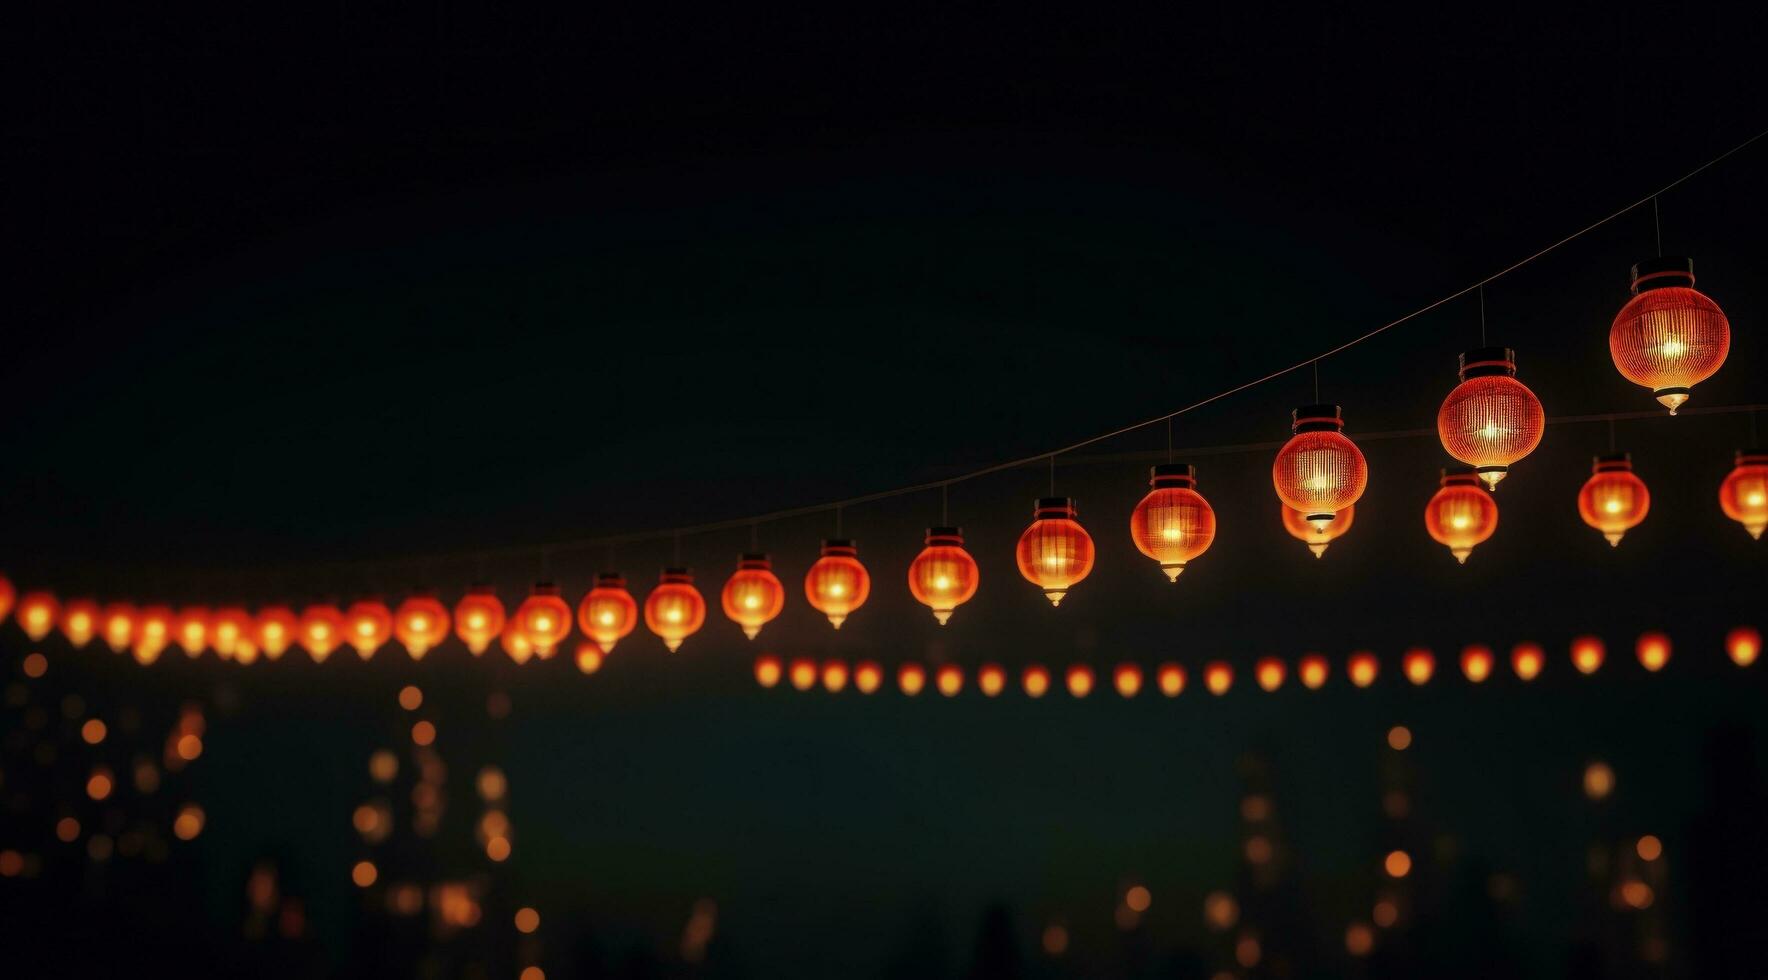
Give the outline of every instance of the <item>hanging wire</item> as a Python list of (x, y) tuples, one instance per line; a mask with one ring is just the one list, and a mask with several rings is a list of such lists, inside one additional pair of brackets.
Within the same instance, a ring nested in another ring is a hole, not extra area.
[(1320, 400), (1319, 365), (1318, 358), (1313, 363), (1314, 402), (1318, 404)]
[(1174, 455), (1173, 446), (1173, 424), (1172, 419), (1166, 419), (1166, 437), (1167, 463), (1172, 464)]
[(1479, 305), (1480, 329), (1480, 345), (1482, 348), (1487, 346), (1487, 337), (1486, 316), (1483, 284), (1478, 291)]
[(1654, 228), (1657, 256), (1661, 258), (1663, 254), (1661, 231), (1661, 223), (1659, 209), (1659, 202), (1658, 195), (1653, 195), (1652, 200)]
[(1616, 450), (1616, 436), (1615, 417), (1611, 414), (1607, 420), (1607, 424), (1609, 444), (1609, 451), (1612, 455)]
[(940, 485), (941, 497), (941, 527), (950, 526), (949, 511), (949, 483), (943, 483)]
[(1050, 489), (1049, 496), (1053, 498), (1056, 494), (1056, 458), (1055, 454), (1051, 454), (1049, 458), (1049, 477)]

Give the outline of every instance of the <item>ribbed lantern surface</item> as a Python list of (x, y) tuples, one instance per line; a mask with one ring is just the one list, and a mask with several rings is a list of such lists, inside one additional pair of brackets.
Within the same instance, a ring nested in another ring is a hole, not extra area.
[(784, 606), (784, 587), (771, 570), (771, 562), (766, 554), (745, 554), (739, 558), (737, 569), (725, 584), (721, 594), (722, 607), (726, 616), (739, 625), (747, 638), (754, 640), (764, 625), (779, 615)]
[(1652, 390), (1654, 397), (1674, 414), (1689, 397), (1692, 386), (1711, 377), (1723, 364), (1729, 351), (1730, 333), (1728, 319), (1716, 303), (1695, 288), (1692, 259), (1660, 258), (1637, 264), (1631, 270), (1632, 299), (1619, 311), (1610, 329), (1609, 344), (1615, 366), (1627, 380)]
[(1216, 521), (1213, 509), (1196, 489), (1195, 468), (1187, 464), (1163, 464), (1152, 467), (1150, 474), (1151, 491), (1138, 503), (1131, 515), (1130, 528), (1133, 541), (1142, 554), (1157, 562), (1170, 581), (1175, 581), (1191, 561), (1205, 552), (1214, 540)]
[(1058, 605), (1072, 587), (1087, 577), (1094, 565), (1094, 546), (1090, 536), (1076, 519), (1076, 510), (1072, 498), (1041, 498), (1034, 507), (1034, 521), (1022, 534), (1017, 545), (1016, 558), (1019, 569), (1025, 578), (1040, 588), (1053, 605)]
[(911, 593), (916, 600), (929, 607), (940, 625), (946, 625), (956, 607), (968, 601), (976, 594), (979, 584), (979, 569), (974, 559), (965, 548), (961, 529), (956, 527), (935, 527), (927, 529), (924, 548), (911, 563), (908, 572), (908, 582)]
[(1458, 562), (1465, 563), (1473, 548), (1491, 537), (1497, 528), (1499, 513), (1495, 499), (1481, 485), (1481, 477), (1473, 467), (1443, 470), (1439, 488), (1425, 508), (1425, 525), (1431, 537), (1448, 548)]
[(839, 629), (850, 614), (862, 606), (870, 595), (870, 575), (857, 558), (857, 550), (852, 540), (830, 539), (823, 542), (821, 555), (806, 574), (805, 591), (809, 604), (825, 614), (833, 627)]
[(1626, 532), (1641, 523), (1649, 511), (1650, 495), (1646, 485), (1632, 470), (1629, 454), (1622, 453), (1595, 457), (1593, 473), (1583, 486), (1578, 497), (1579, 513), (1586, 524), (1602, 533), (1612, 546), (1617, 546)]
[(1342, 434), (1342, 410), (1336, 405), (1312, 405), (1296, 409), (1293, 414), (1293, 436), (1278, 453), (1273, 465), (1273, 481), (1277, 494), (1284, 504), (1303, 513), (1310, 523), (1322, 528), (1329, 524), (1336, 513), (1355, 504), (1366, 488), (1368, 473), (1363, 455), (1353, 442)]
[(1483, 348), (1461, 354), (1460, 382), (1450, 393), (1439, 410), (1438, 431), (1444, 448), (1453, 458), (1475, 467), (1481, 480), (1494, 489), (1508, 472), (1508, 467), (1531, 453), (1541, 442), (1545, 421), (1544, 410), (1535, 394), (1516, 378), (1515, 352), (1507, 348)]

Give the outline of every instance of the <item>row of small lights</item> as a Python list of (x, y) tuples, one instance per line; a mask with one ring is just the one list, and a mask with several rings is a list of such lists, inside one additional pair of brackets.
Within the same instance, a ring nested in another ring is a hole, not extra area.
[[(754, 677), (762, 688), (776, 688), (783, 683), (802, 692), (821, 686), (828, 693), (838, 693), (851, 686), (864, 695), (878, 692), (886, 682), (886, 668), (873, 661), (816, 660), (808, 657), (786, 658), (764, 653), (754, 661)], [(904, 662), (895, 668), (897, 687), (903, 695), (917, 696), (930, 684), (947, 698), (961, 694), (967, 683), (967, 672), (959, 664), (943, 664), (931, 669), (917, 662)], [(1634, 645), (1635, 656), (1646, 671), (1657, 672), (1667, 666), (1673, 649), (1668, 635), (1656, 631), (1640, 634)], [(1725, 640), (1726, 655), (1739, 667), (1749, 667), (1761, 654), (1761, 635), (1754, 627), (1740, 626), (1730, 631)], [(1458, 660), (1461, 671), (1469, 682), (1482, 683), (1494, 674), (1498, 657), (1490, 647), (1477, 644), (1464, 647)], [(1582, 636), (1570, 643), (1569, 658), (1579, 674), (1594, 674), (1608, 657), (1604, 642), (1595, 636)], [(1523, 682), (1534, 680), (1546, 665), (1547, 655), (1540, 645), (1526, 641), (1512, 648), (1509, 665)], [(1428, 683), (1437, 672), (1437, 655), (1425, 648), (1412, 648), (1401, 656), (1401, 672), (1415, 687)], [(1295, 662), (1293, 673), (1302, 686), (1313, 691), (1327, 685), (1333, 668), (1324, 654), (1306, 654)], [(1257, 686), (1268, 693), (1283, 688), (1291, 673), (1290, 665), (1279, 657), (1266, 657), (1254, 662), (1252, 673)], [(1381, 671), (1377, 655), (1361, 650), (1346, 657), (1344, 673), (1357, 688), (1371, 687)], [(1183, 665), (1168, 661), (1153, 669), (1155, 686), (1166, 697), (1176, 697), (1188, 687), (1189, 675)], [(1112, 685), (1123, 698), (1136, 697), (1144, 687), (1145, 671), (1138, 663), (1121, 663), (1111, 670)], [(1203, 685), (1212, 695), (1225, 695), (1235, 684), (1235, 667), (1224, 661), (1211, 661), (1202, 667)], [(1093, 692), (1098, 676), (1090, 664), (1072, 664), (1064, 671), (1063, 682), (1071, 697), (1084, 698)], [(983, 664), (975, 670), (975, 686), (986, 697), (998, 696), (1008, 688), (1008, 669), (996, 664)], [(1020, 668), (1020, 682), (1025, 694), (1037, 699), (1050, 692), (1055, 681), (1049, 668), (1034, 664)]]

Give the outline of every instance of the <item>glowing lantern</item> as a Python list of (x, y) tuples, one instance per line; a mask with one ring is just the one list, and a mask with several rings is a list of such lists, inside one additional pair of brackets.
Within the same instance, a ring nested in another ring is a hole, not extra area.
[(1273, 692), (1282, 686), (1286, 676), (1286, 668), (1283, 661), (1274, 657), (1266, 657), (1259, 660), (1255, 665), (1255, 679), (1259, 686), (1266, 692)]
[(1751, 537), (1759, 540), (1768, 526), (1768, 450), (1737, 451), (1733, 470), (1727, 475), (1720, 488), (1721, 507), (1727, 517), (1742, 524)]
[(789, 676), (790, 682), (794, 688), (800, 691), (806, 691), (815, 685), (818, 672), (816, 663), (808, 658), (795, 658), (791, 663), (789, 669)]
[(1363, 455), (1353, 442), (1342, 434), (1343, 423), (1340, 407), (1335, 405), (1312, 405), (1296, 409), (1293, 414), (1293, 436), (1279, 451), (1273, 464), (1273, 482), (1278, 496), (1286, 506), (1300, 512), (1311, 526), (1322, 532), (1329, 527), (1337, 513), (1355, 504), (1367, 487), (1368, 471)]
[(507, 621), (500, 635), (500, 646), (508, 657), (517, 665), (523, 665), (531, 659), (535, 653), (532, 643), (521, 629), (516, 618), (512, 616)]
[(1076, 664), (1069, 667), (1065, 677), (1067, 689), (1072, 697), (1081, 698), (1088, 696), (1094, 687), (1095, 677), (1093, 670), (1084, 664)]
[(978, 689), (987, 697), (996, 697), (1004, 690), (1006, 678), (1005, 672), (998, 664), (982, 664), (977, 673)]
[(578, 609), (578, 622), (582, 631), (600, 646), (604, 654), (610, 654), (617, 641), (631, 633), (638, 622), (638, 605), (628, 591), (624, 579), (617, 573), (601, 573), (597, 579), (597, 585), (583, 598)]
[(236, 640), (234, 658), (235, 662), (243, 666), (253, 663), (258, 659), (260, 652), (255, 640), (249, 631)]
[(1511, 660), (1513, 669), (1519, 679), (1525, 682), (1533, 680), (1540, 672), (1545, 662), (1545, 654), (1539, 645), (1526, 642), (1517, 644), (1512, 651)]
[(89, 599), (78, 598), (68, 600), (62, 608), (60, 625), (61, 631), (70, 645), (77, 648), (83, 648), (92, 638), (98, 628), (100, 609), (96, 602)]
[(255, 644), (269, 660), (278, 660), (295, 641), (298, 631), (298, 620), (294, 612), (287, 606), (276, 605), (261, 608), (255, 618), (252, 633)]
[(385, 603), (375, 598), (356, 601), (344, 613), (345, 630), (344, 638), (363, 660), (369, 660), (380, 647), (390, 639), (392, 632), (392, 616)]
[(493, 640), (499, 637), (505, 627), (506, 619), (505, 607), (490, 586), (473, 586), (456, 604), (453, 619), (455, 634), (474, 656), (482, 655)]
[(839, 629), (849, 615), (863, 605), (869, 596), (870, 577), (864, 566), (858, 561), (856, 548), (851, 540), (831, 539), (823, 541), (821, 555), (806, 574), (805, 591), (810, 605), (825, 614), (834, 628)]
[(1343, 535), (1351, 526), (1354, 520), (1355, 510), (1354, 506), (1341, 510), (1323, 527), (1317, 527), (1309, 521), (1304, 513), (1280, 504), (1280, 512), (1285, 530), (1293, 537), (1305, 543), (1316, 558), (1322, 558), (1330, 543)]
[(559, 644), (569, 637), (572, 627), (572, 615), (570, 607), (561, 597), (558, 587), (550, 583), (536, 583), (529, 596), (518, 606), (512, 618), (539, 658), (547, 659), (553, 656)]
[(1457, 561), (1464, 564), (1474, 547), (1488, 539), (1494, 533), (1498, 523), (1498, 508), (1495, 499), (1479, 485), (1479, 479), (1471, 468), (1443, 469), (1440, 488), (1427, 505), (1425, 513), (1426, 529), (1433, 539), (1448, 547)]
[(586, 674), (592, 674), (600, 670), (605, 656), (593, 642), (587, 641), (579, 644), (575, 656), (576, 663), (581, 673)]
[(60, 606), (53, 594), (46, 591), (32, 591), (24, 594), (18, 602), (17, 619), (20, 626), (33, 641), (41, 641), (57, 624), (60, 613)]
[(344, 617), (335, 605), (323, 604), (308, 606), (302, 611), (298, 628), (298, 642), (308, 653), (315, 663), (322, 663), (344, 641)]
[(1297, 674), (1302, 684), (1310, 690), (1319, 690), (1329, 677), (1329, 663), (1325, 657), (1314, 652), (1302, 657), (1298, 663)]
[(120, 653), (129, 648), (132, 642), (136, 624), (137, 612), (131, 604), (124, 602), (115, 602), (105, 606), (99, 616), (100, 627), (106, 643), (114, 652)]
[(1746, 626), (1740, 626), (1727, 633), (1725, 643), (1727, 654), (1738, 667), (1749, 667), (1758, 659), (1761, 649), (1761, 635), (1756, 629)]
[(926, 679), (925, 669), (917, 663), (903, 663), (898, 670), (898, 682), (901, 692), (907, 696), (916, 696), (923, 690)]
[(1053, 606), (1057, 606), (1073, 586), (1087, 577), (1094, 565), (1094, 551), (1092, 539), (1076, 519), (1074, 501), (1070, 498), (1041, 498), (1036, 503), (1033, 522), (1020, 537), (1016, 553), (1018, 567), (1024, 577), (1042, 590)]
[(1640, 635), (1636, 644), (1636, 655), (1642, 666), (1649, 671), (1656, 672), (1662, 669), (1668, 662), (1671, 656), (1671, 644), (1668, 636), (1660, 632), (1647, 632)]
[(1114, 687), (1123, 698), (1132, 698), (1138, 695), (1143, 685), (1143, 673), (1140, 667), (1133, 663), (1122, 663), (1115, 668), (1113, 674)]
[(1231, 665), (1222, 661), (1214, 661), (1205, 665), (1204, 672), (1205, 687), (1213, 695), (1220, 696), (1225, 694), (1232, 686), (1234, 673)]
[(1460, 383), (1450, 392), (1439, 410), (1438, 431), (1443, 447), (1452, 457), (1475, 468), (1478, 478), (1493, 490), (1507, 474), (1509, 466), (1530, 454), (1541, 442), (1545, 421), (1543, 407), (1532, 391), (1516, 379), (1515, 351), (1495, 346), (1461, 354), (1459, 370)]
[(1473, 644), (1464, 648), (1461, 654), (1460, 661), (1461, 668), (1467, 680), (1473, 683), (1482, 683), (1489, 677), (1493, 667), (1494, 656), (1490, 648), (1483, 645)]
[(677, 651), (686, 637), (699, 630), (704, 622), (706, 610), (703, 598), (693, 585), (691, 572), (685, 568), (665, 568), (661, 574), (659, 584), (647, 596), (644, 606), (644, 616), (647, 627), (662, 639), (669, 652)]
[(1181, 665), (1168, 662), (1157, 667), (1156, 676), (1157, 685), (1164, 696), (1171, 697), (1176, 697), (1183, 691), (1186, 683), (1186, 673)]
[(1711, 299), (1695, 289), (1692, 260), (1685, 258), (1659, 258), (1634, 265), (1631, 271), (1632, 298), (1618, 313), (1610, 330), (1609, 345), (1614, 364), (1627, 380), (1652, 390), (1653, 396), (1673, 414), (1689, 397), (1692, 386), (1710, 377), (1722, 366), (1728, 353), (1730, 333), (1727, 317)]
[(1130, 524), (1132, 539), (1141, 553), (1157, 562), (1170, 581), (1175, 581), (1189, 563), (1209, 549), (1215, 535), (1216, 523), (1213, 509), (1195, 489), (1195, 469), (1187, 464), (1165, 464), (1152, 467), (1150, 473), (1151, 490), (1133, 509)]
[(779, 658), (771, 654), (761, 654), (755, 659), (754, 672), (758, 684), (764, 688), (773, 688), (778, 684), (783, 674), (783, 667)]
[(908, 573), (909, 588), (915, 599), (931, 608), (938, 623), (943, 626), (948, 622), (954, 609), (974, 596), (979, 585), (979, 569), (973, 557), (964, 549), (961, 529), (956, 527), (935, 527), (927, 529), (924, 548), (911, 563)]
[(1595, 457), (1592, 475), (1583, 486), (1578, 497), (1579, 513), (1586, 524), (1602, 533), (1612, 546), (1618, 546), (1624, 534), (1641, 523), (1649, 511), (1650, 495), (1644, 483), (1632, 471), (1629, 454), (1622, 453)]
[(845, 688), (849, 678), (849, 671), (845, 662), (838, 660), (829, 660), (823, 665), (821, 677), (825, 690), (831, 693), (837, 693)]
[(4, 621), (11, 612), (16, 604), (17, 594), (15, 586), (7, 576), (0, 574), (0, 622)]
[(253, 628), (253, 622), (248, 612), (242, 607), (228, 606), (217, 609), (211, 617), (209, 625), (209, 646), (224, 660), (234, 656), (241, 641), (248, 638)]
[(784, 587), (772, 571), (768, 556), (761, 554), (745, 554), (740, 557), (736, 571), (725, 584), (721, 595), (723, 611), (728, 618), (739, 625), (747, 638), (754, 641), (764, 625), (778, 616), (784, 607)]
[(394, 614), (393, 634), (414, 660), (419, 660), (431, 649), (443, 642), (449, 634), (449, 616), (447, 608), (431, 593), (416, 593), (403, 600)]
[(1402, 659), (1402, 670), (1406, 677), (1415, 685), (1421, 686), (1429, 682), (1434, 672), (1435, 662), (1433, 654), (1428, 649), (1414, 648), (1406, 651)]
[(187, 657), (196, 658), (206, 649), (208, 641), (210, 612), (206, 607), (199, 606), (183, 607), (179, 612), (174, 624), (174, 634), (176, 641)]
[(940, 693), (951, 698), (961, 692), (964, 680), (964, 676), (961, 668), (954, 664), (940, 665), (935, 674), (935, 684)]
[(1022, 687), (1027, 696), (1034, 698), (1041, 698), (1048, 692), (1051, 681), (1050, 675), (1047, 669), (1036, 664), (1025, 667), (1022, 673)]
[(152, 605), (140, 609), (133, 645), (133, 651), (138, 662), (144, 666), (155, 661), (173, 639), (173, 632), (176, 616), (170, 608), (162, 605)]
[(1605, 648), (1601, 639), (1591, 636), (1582, 636), (1573, 640), (1570, 649), (1570, 655), (1575, 668), (1581, 673), (1587, 675), (1593, 674), (1602, 664), (1605, 658)]
[(877, 663), (869, 661), (863, 661), (854, 668), (854, 683), (856, 688), (860, 693), (868, 695), (877, 691), (882, 683), (883, 671)]
[(1379, 660), (1372, 652), (1360, 651), (1351, 655), (1347, 660), (1346, 671), (1348, 677), (1357, 688), (1366, 688), (1372, 685), (1379, 673)]

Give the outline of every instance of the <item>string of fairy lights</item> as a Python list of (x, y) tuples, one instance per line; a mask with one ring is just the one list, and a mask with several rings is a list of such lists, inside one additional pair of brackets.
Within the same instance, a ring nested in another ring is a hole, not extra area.
[[(318, 663), (345, 645), (365, 659), (395, 641), (415, 660), (453, 637), (479, 656), (496, 643), (515, 662), (550, 658), (580, 629), (579, 664), (598, 663), (641, 622), (673, 653), (706, 625), (709, 605), (688, 568), (668, 567), (640, 604), (618, 572), (603, 573), (573, 607), (554, 584), (540, 583), (512, 610), (488, 587), (474, 586), (449, 607), (435, 593), (414, 593), (392, 606), (375, 597), (348, 604), (180, 606), (59, 596), (52, 588), (18, 589), (0, 574), (0, 621), (11, 616), (34, 642), (57, 630), (77, 649), (96, 639), (148, 666), (174, 645), (193, 659), (208, 651), (240, 663), (277, 659), (297, 645)], [(937, 489), (942, 494), (942, 518), (905, 571), (908, 590), (943, 627), (980, 589), (979, 565), (943, 512), (946, 488), (987, 474), (1048, 461), (1053, 495), (1039, 499), (1014, 551), (1020, 575), (1056, 606), (1087, 579), (1097, 560), (1096, 540), (1079, 519), (1074, 500), (1054, 494), (1054, 466), (1058, 456), (1174, 418), (1330, 357), (1472, 292), (1648, 202), (1767, 136), (1766, 130), (1654, 192), (1486, 278), (1322, 354), (1181, 408), (1053, 451), (948, 478), (829, 504), (665, 531), (553, 544), (544, 553), (658, 537), (683, 535), (759, 523)], [(1499, 508), (1493, 490), (1540, 445), (1548, 422), (1539, 397), (1519, 379), (1514, 349), (1484, 345), (1460, 355), (1458, 382), (1440, 404), (1435, 429), (1443, 449), (1461, 465), (1442, 471), (1441, 486), (1424, 509), (1425, 530), (1461, 563), (1497, 530)], [(1732, 342), (1730, 321), (1716, 301), (1696, 288), (1692, 259), (1658, 256), (1632, 266), (1629, 295), (1608, 328), (1614, 369), (1675, 415), (1725, 363)], [(1293, 410), (1291, 438), (1276, 451), (1271, 472), (1283, 527), (1318, 556), (1350, 529), (1371, 475), (1362, 452), (1346, 432), (1342, 407), (1313, 403)], [(1129, 541), (1172, 582), (1207, 554), (1217, 536), (1216, 517), (1189, 463), (1166, 462), (1151, 467), (1150, 490), (1129, 515)], [(1624, 452), (1598, 456), (1577, 498), (1581, 519), (1615, 545), (1648, 516), (1652, 495)], [(866, 604), (873, 580), (851, 539), (827, 539), (803, 582), (805, 600), (837, 629)], [(763, 553), (743, 554), (719, 593), (720, 610), (752, 641), (783, 612), (788, 592)], [(1718, 489), (1720, 508), (1757, 540), (1768, 527), (1768, 449), (1739, 450)], [(1756, 405), (1715, 411), (1749, 411), (1754, 430)]]

